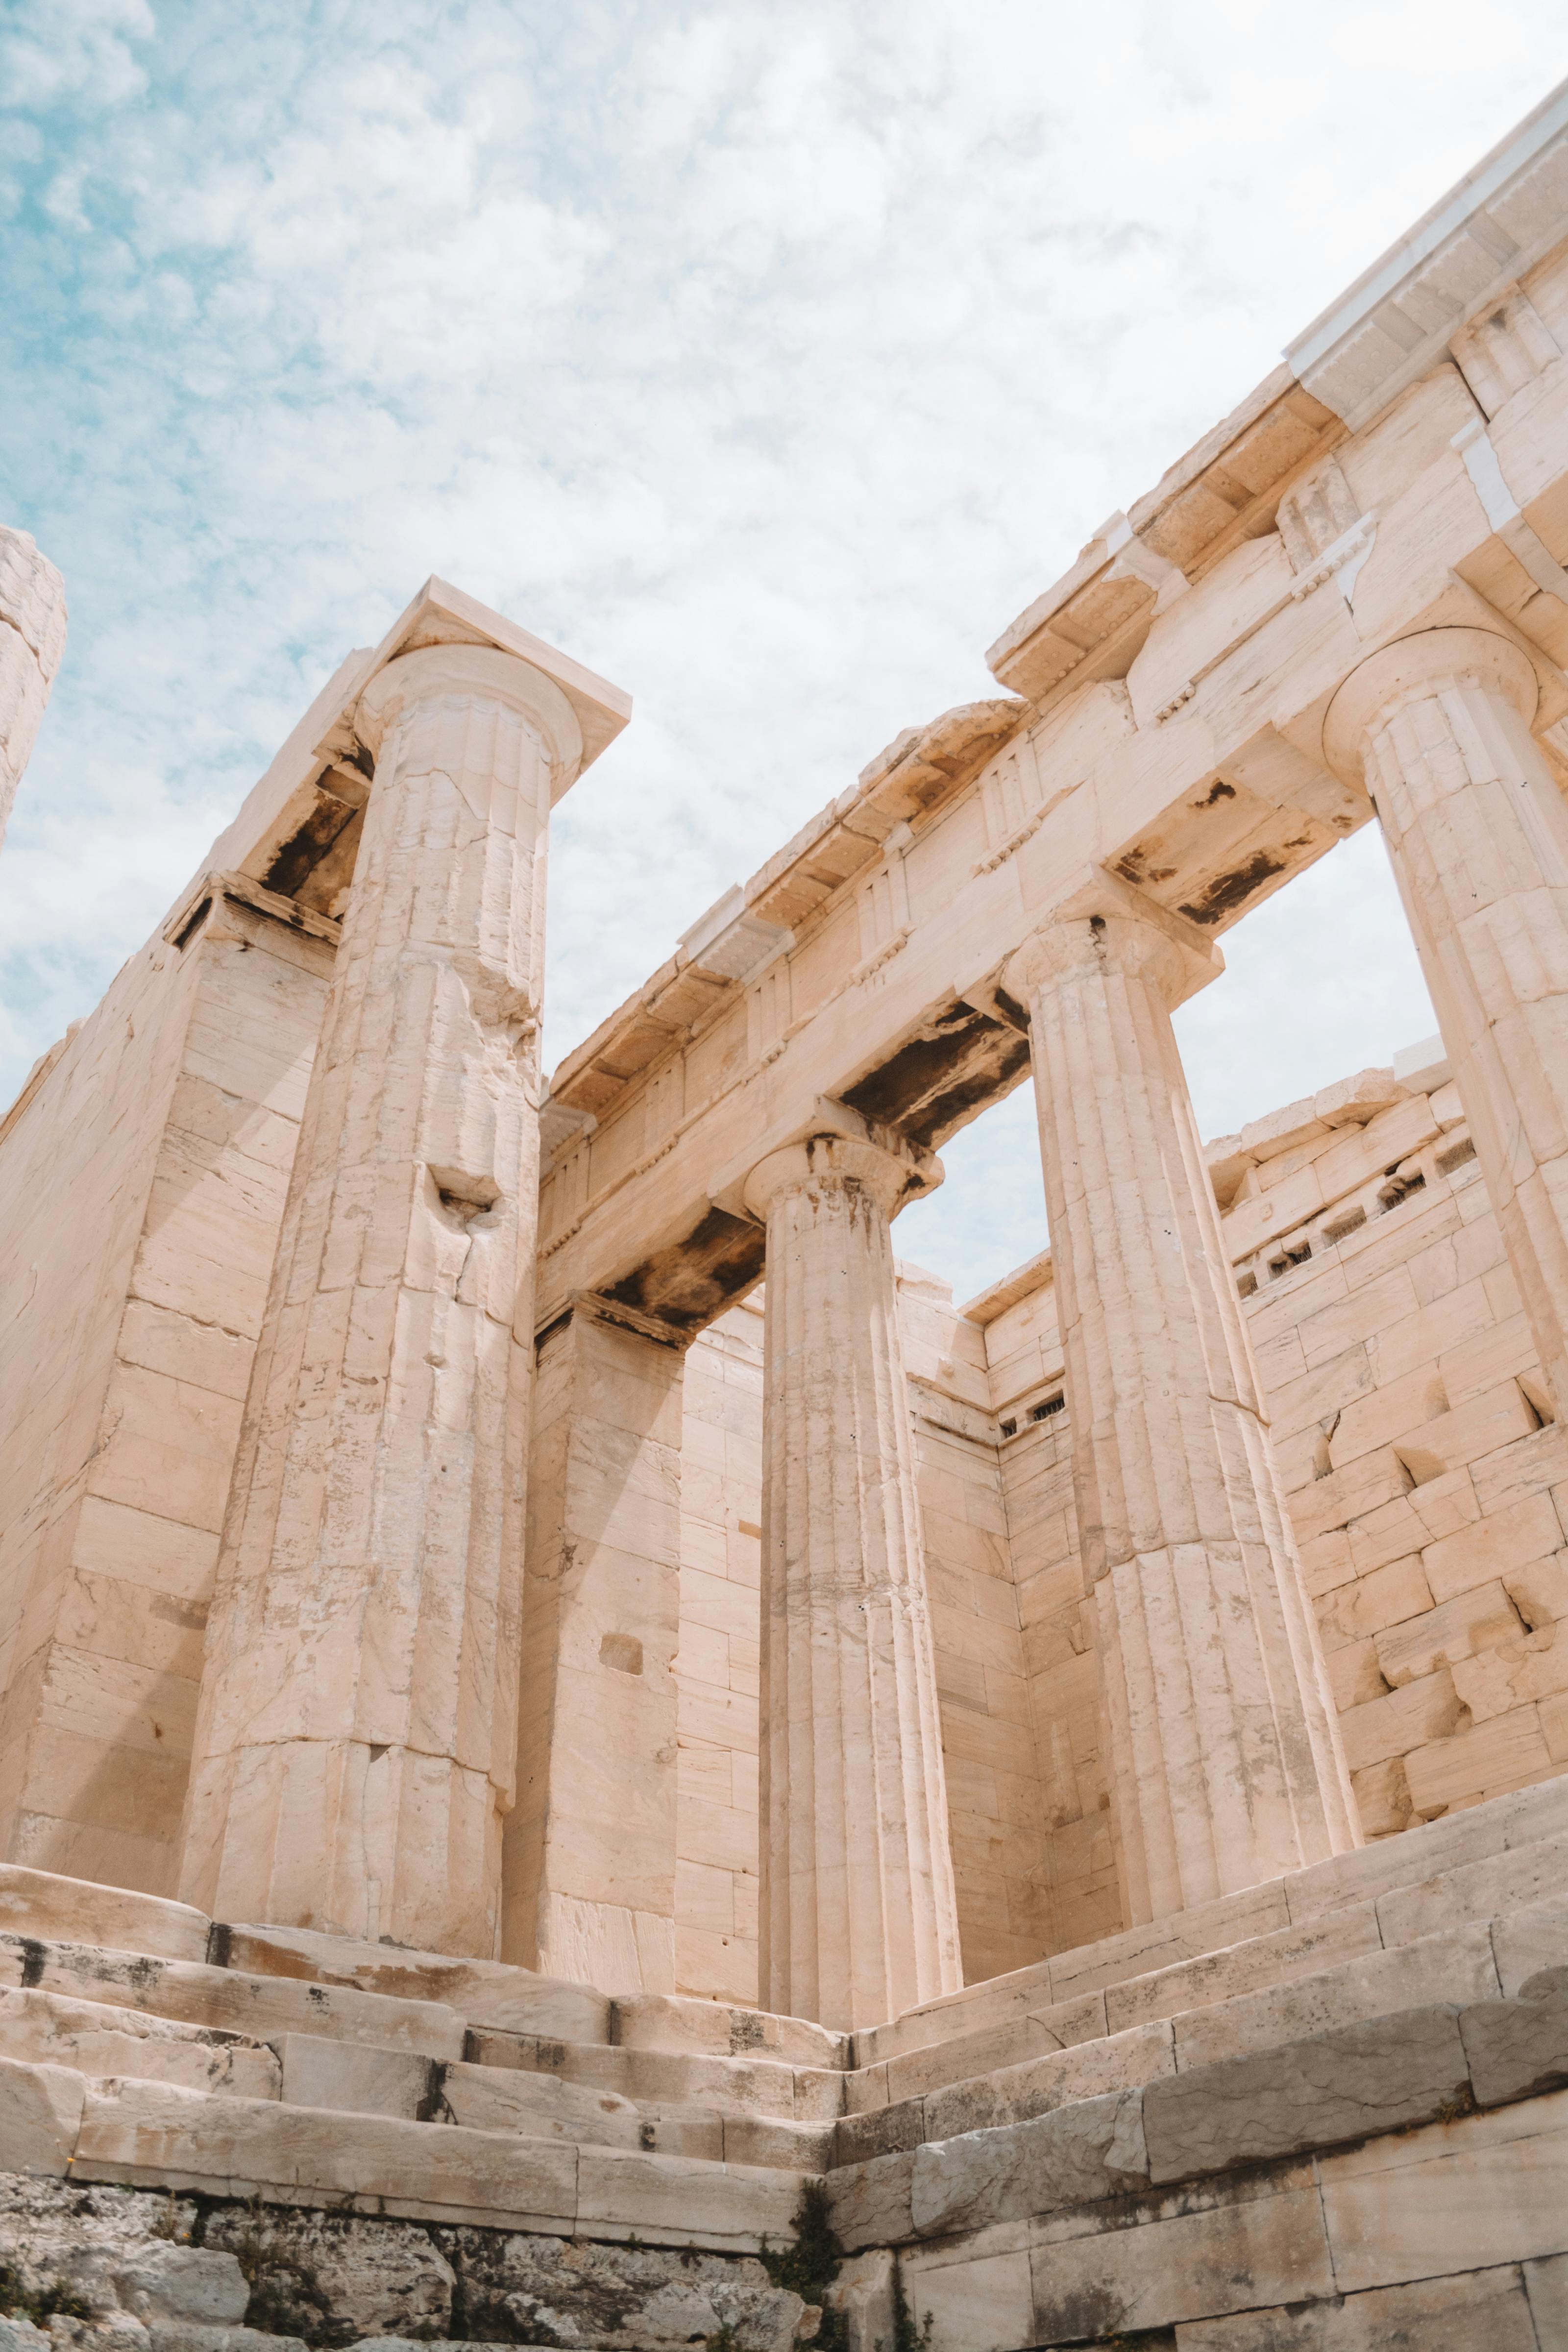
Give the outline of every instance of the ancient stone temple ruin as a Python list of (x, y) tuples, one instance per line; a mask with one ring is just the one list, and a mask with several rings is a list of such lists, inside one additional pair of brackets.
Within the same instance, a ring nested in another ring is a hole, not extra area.
[[(537, 1058), (549, 814), (628, 720), (622, 691), (437, 579), (373, 650), (350, 654), (102, 1003), (43, 1057), (1, 1125), (0, 2242), (7, 2340), (197, 2352), (403, 2339), (589, 2347), (984, 2352), (1130, 2341), (1203, 2352), (1568, 2347), (1568, 87), (1564, 87), (1295, 341), (1283, 365), (1100, 533), (991, 648), (997, 695), (909, 729), (704, 919), (545, 1085)], [(1170, 1014), (1221, 972), (1225, 929), (1364, 824), (1382, 825), (1441, 1033), (1205, 1147), (1194, 1125)], [(1037, 1102), (1051, 1250), (968, 1305), (893, 1252), (899, 1211), (941, 1181), (943, 1140), (1026, 1081)], [(60, 581), (26, 538), (0, 538), (0, 782), (14, 791), (64, 641)]]

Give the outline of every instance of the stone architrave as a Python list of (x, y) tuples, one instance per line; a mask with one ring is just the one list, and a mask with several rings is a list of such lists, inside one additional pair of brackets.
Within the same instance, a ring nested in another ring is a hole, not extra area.
[(937, 1696), (907, 1388), (899, 1333), (889, 1218), (900, 1200), (940, 1179), (940, 1163), (859, 1139), (823, 1134), (767, 1156), (746, 1182), (745, 1203), (767, 1226), (763, 1433), (760, 1987), (764, 2006), (844, 2030), (869, 2024), (960, 1987), (962, 1975)]
[(674, 1992), (678, 1730), (675, 1656), (679, 1640), (683, 1378), (688, 1335), (587, 1294), (540, 1339), (529, 1481), (517, 1805), (506, 1823), (503, 1957), (553, 1977), (589, 1982), (611, 1993)]
[(356, 725), (377, 755), (362, 847), (306, 1105), (232, 1489), (205, 1656), (184, 1838), (182, 1892), (210, 1913), (488, 1957), (498, 1946), (502, 1816), (513, 1797), (538, 1142), (537, 1039), (548, 812), (583, 763), (583, 735), (572, 700), (542, 667), (493, 647), (439, 644), (395, 658), (363, 691)]
[(1365, 785), (1376, 807), (1486, 1182), (1559, 1416), (1568, 1414), (1568, 807), (1531, 729), (1540, 688), (1530, 657), (1510, 640), (1479, 628), (1442, 627), (1395, 642), (1367, 659), (1342, 687), (1327, 714), (1324, 751), (1340, 775)]
[(1129, 1924), (1163, 1917), (1343, 1851), (1359, 1842), (1331, 1696), (1277, 1473), (1258, 1382), (1170, 1019), (1195, 962), (1206, 979), (1216, 953), (1201, 933), (1098, 874), (1057, 908), (1008, 966), (1007, 988), (1027, 1006), (1056, 1287), (1064, 1348), (1084, 1578), (1093, 1596), (1119, 1863)]

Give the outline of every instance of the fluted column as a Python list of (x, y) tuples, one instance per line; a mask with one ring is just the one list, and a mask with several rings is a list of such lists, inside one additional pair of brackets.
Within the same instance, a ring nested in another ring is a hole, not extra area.
[(824, 1135), (767, 1157), (750, 1177), (745, 1199), (767, 1227), (763, 1514), (761, 1998), (765, 2008), (847, 2029), (886, 2020), (962, 1982), (939, 1718), (906, 1381), (899, 1336), (889, 1217), (899, 1200), (941, 1173), (932, 1160)]
[(306, 1107), (241, 1442), (209, 1631), (185, 1826), (182, 1895), (221, 1917), (296, 1925), (478, 1956), (497, 1948), (501, 1816), (513, 1797), (532, 1255), (537, 1190), (537, 1029), (547, 813), (584, 756), (578, 719), (560, 685), (528, 662), (491, 648), (440, 645), (394, 660), (365, 690), (357, 724), (378, 755), (356, 873)]
[(1523, 650), (1486, 630), (1443, 627), (1395, 643), (1368, 659), (1340, 691), (1329, 711), (1324, 747), (1339, 772), (1366, 785), (1375, 803), (1485, 1179), (1559, 1414), (1568, 1416), (1568, 807), (1530, 728), (1539, 699), (1536, 672)]
[(1209, 948), (1139, 908), (1134, 894), (1095, 880), (1061, 906), (1009, 964), (1007, 986), (1027, 1006), (1056, 1285), (1064, 1342), (1084, 1577), (1093, 1591), (1118, 1850), (1128, 1923), (1155, 1919), (1304, 1865), (1357, 1843), (1350, 1792), (1311, 1613), (1305, 1598), (1251, 1358), (1168, 1013), (1183, 992), (1185, 958)]

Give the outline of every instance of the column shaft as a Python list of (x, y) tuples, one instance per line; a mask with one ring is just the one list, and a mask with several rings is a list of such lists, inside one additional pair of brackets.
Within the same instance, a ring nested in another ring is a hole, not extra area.
[(530, 1472), (518, 1800), (506, 1829), (504, 1957), (553, 1976), (588, 1981), (611, 1993), (675, 1990), (677, 1695), (673, 1664), (679, 1638), (683, 1342), (631, 1328), (619, 1310), (585, 1297), (541, 1342)]
[(1066, 905), (1013, 961), (1009, 984), (1027, 1003), (1052, 1249), (1066, 1362), (1083, 1569), (1095, 1601), (1119, 1862), (1129, 1923), (1163, 1916), (1305, 1864), (1357, 1842), (1331, 1700), (1168, 1011), (1183, 980), (1183, 949), (1110, 891), (1091, 887)]
[(546, 828), (552, 782), (581, 761), (578, 722), (557, 686), (520, 659), (489, 649), (441, 646), (403, 656), (367, 689), (359, 723), (381, 744), (355, 878), (304, 1116), (229, 1507), (208, 1641), (185, 1825), (182, 1893), (219, 1916), (309, 1927), (456, 1952), (491, 1954), (499, 1933), (500, 1816), (512, 1797), (537, 1145), (536, 1030)]
[(1374, 655), (1342, 688), (1329, 715), (1326, 745), (1341, 772), (1364, 778), (1377, 809), (1494, 1209), (1559, 1413), (1568, 1413), (1568, 807), (1531, 730), (1539, 688), (1529, 658), (1509, 641), (1475, 629), (1430, 630)]
[(889, 2018), (962, 1982), (933, 1657), (889, 1221), (899, 1196), (922, 1181), (910, 1162), (867, 1144), (824, 1137), (773, 1155), (752, 1174), (746, 1198), (768, 1223), (764, 1396), (761, 1956), (762, 1999), (767, 2007), (846, 2029)]

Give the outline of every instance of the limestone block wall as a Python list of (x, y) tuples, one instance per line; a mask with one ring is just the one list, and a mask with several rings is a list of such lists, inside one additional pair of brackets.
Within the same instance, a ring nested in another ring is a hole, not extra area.
[[(1364, 1834), (1376, 1839), (1568, 1769), (1568, 1442), (1557, 1425), (1442, 1049), (1435, 1044), (1394, 1071), (1369, 1071), (1218, 1141), (1207, 1152), (1332, 1681)], [(1097, 1677), (1077, 1550), (1068, 1414), (1048, 1257), (1035, 1261), (963, 1310), (984, 1334), (1012, 1569), (1025, 1642), (1041, 1797), (1041, 1949), (1067, 1949), (1115, 1932), (1121, 1924), (1106, 1780), (1100, 1760)]]
[(679, 1990), (748, 2003), (756, 2000), (758, 1958), (759, 1710), (763, 1318), (760, 1292), (706, 1329), (687, 1354), (684, 1389), (677, 1723), (676, 1969)]
[(330, 946), (222, 901), (183, 950), (157, 939), (126, 965), (96, 1011), (40, 1064), (0, 1129), (0, 1289), (10, 1303), (0, 1434), (0, 1851), (9, 1860), (162, 1894), (171, 1890), (206, 1611), (239, 1424), (331, 961)]
[(1048, 1260), (1041, 1258), (968, 1307), (984, 1332), (1000, 1448), (1000, 1470), (1024, 1646), (1039, 1783), (1041, 1854), (1038, 1912), (1045, 1949), (1063, 1949), (1114, 1931), (1123, 1923), (1110, 1830), (1109, 1785), (1101, 1759), (1099, 1690), (1091, 1633), (1091, 1609), (1083, 1590), (1073, 1494), (1071, 1430)]
[(1311, 1104), (1296, 1104), (1228, 1141), (1251, 1161), (1224, 1223), (1237, 1267), (1310, 1589), (1314, 1598), (1365, 1834), (1377, 1837), (1568, 1769), (1568, 1444), (1554, 1423), (1524, 1313), (1446, 1063), (1410, 1072), (1407, 1091), (1360, 1129), (1312, 1133)]
[(900, 1329), (910, 1380), (963, 1958), (967, 1982), (1022, 1967), (1042, 1948), (1041, 1871), (1044, 1849), (1041, 1796), (996, 1417), (992, 1411), (983, 1332), (953, 1310), (950, 1286), (904, 1264), (899, 1276)]

